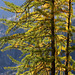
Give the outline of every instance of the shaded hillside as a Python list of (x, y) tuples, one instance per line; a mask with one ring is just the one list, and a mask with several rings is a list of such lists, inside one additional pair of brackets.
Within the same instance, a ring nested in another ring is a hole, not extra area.
[[(21, 54), (21, 52), (16, 49), (17, 50), (14, 49), (12, 50), (10, 50), (3, 52), (0, 51), (0, 73), (3, 73), (7, 71), (8, 70), (4, 70), (3, 67), (8, 66), (15, 66), (17, 65), (13, 63), (7, 56), (8, 53), (10, 55), (17, 60), (21, 61), (20, 60), (22, 59), (19, 59), (19, 57)], [(0, 24), (0, 37), (7, 36), (9, 36), (5, 34), (5, 32), (7, 28), (6, 26), (1, 23)], [(19, 29), (15, 32), (13, 32), (11, 31), (10, 35), (17, 33), (21, 33), (22, 32), (23, 34), (24, 30), (23, 29)], [(6, 45), (5, 44), (5, 46), (6, 46)]]

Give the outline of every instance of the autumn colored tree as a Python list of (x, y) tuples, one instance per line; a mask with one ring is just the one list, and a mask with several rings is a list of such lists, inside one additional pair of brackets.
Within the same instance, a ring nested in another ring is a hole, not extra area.
[(68, 69), (69, 57), (69, 44), (70, 32), (70, 28), (71, 22), (70, 24), (71, 14), (71, 0), (69, 0), (69, 4), (68, 9), (69, 9), (68, 18), (68, 27), (67, 38), (67, 42), (66, 55), (66, 65), (67, 67), (65, 71), (65, 75), (68, 75)]
[[(12, 12), (16, 14), (15, 20), (11, 21), (11, 20), (4, 19), (0, 19), (0, 21), (5, 21), (4, 25), (8, 26), (6, 33), (9, 34), (11, 30), (15, 31), (20, 28), (24, 29), (27, 32), (22, 33), (14, 34), (13, 35), (0, 38), (0, 43), (1, 51), (5, 51), (11, 49), (16, 49), (20, 50), (23, 54), (22, 53), (21, 57), (25, 55), (25, 56), (21, 61), (21, 62), (16, 60), (10, 56), (8, 55), (11, 60), (18, 65), (15, 67), (5, 67), (5, 69), (8, 69), (17, 70), (17, 71), (16, 75), (51, 75), (58, 75), (60, 70), (60, 75), (62, 75), (62, 72), (65, 72), (66, 75), (68, 75), (68, 68), (65, 67), (68, 67), (68, 63), (70, 62), (74, 65), (70, 67), (72, 69), (69, 71), (74, 70), (75, 70), (74, 63), (75, 61), (70, 57), (68, 48), (69, 49), (73, 51), (72, 49), (74, 49), (74, 45), (73, 47), (69, 47), (69, 43), (71, 43), (70, 35), (70, 28), (71, 24), (70, 19), (73, 12), (71, 12), (72, 8), (72, 4), (71, 3), (69, 3), (73, 1), (65, 0), (26, 0), (26, 2), (21, 6), (13, 5), (15, 4), (5, 1), (3, 2), (10, 8), (0, 7), (0, 8), (7, 11)], [(57, 34), (61, 32), (63, 32), (67, 33), (67, 37), (62, 34)], [(66, 53), (66, 55), (67, 56), (63, 57), (60, 55), (64, 53)], [(4, 44), (8, 44), (6, 43), (10, 44), (3, 49)], [(66, 65), (61, 62), (64, 60), (66, 61)], [(73, 31), (75, 30), (74, 27), (71, 27), (72, 32)], [(70, 60), (72, 61), (67, 61)], [(68, 17), (67, 15), (68, 13)], [(67, 46), (67, 50), (66, 48)], [(62, 50), (64, 51), (61, 51)]]

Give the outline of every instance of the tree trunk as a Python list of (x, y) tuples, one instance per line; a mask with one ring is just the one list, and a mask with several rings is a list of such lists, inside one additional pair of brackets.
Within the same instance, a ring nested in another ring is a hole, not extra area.
[(52, 65), (51, 63), (52, 66), (51, 71), (51, 75), (55, 75), (55, 38), (54, 31), (55, 27), (54, 20), (54, 0), (52, 0), (52, 4), (51, 15), (52, 13), (51, 18), (51, 28), (52, 40), (51, 46), (52, 48), (52, 55), (54, 58), (52, 61)]
[(65, 75), (68, 75), (68, 69), (69, 57), (69, 37), (70, 39), (69, 33), (70, 23), (71, 25), (70, 21), (71, 15), (71, 0), (69, 0), (69, 9), (68, 22), (68, 27), (67, 38), (67, 42), (66, 55), (66, 67), (67, 67), (65, 71)]

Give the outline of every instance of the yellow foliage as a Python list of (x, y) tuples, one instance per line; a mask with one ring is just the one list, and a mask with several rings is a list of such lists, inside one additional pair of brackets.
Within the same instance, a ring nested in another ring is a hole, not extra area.
[(62, 46), (62, 50), (66, 50), (66, 47)]
[(39, 46), (42, 47), (43, 47), (42, 43), (40, 43)]
[(35, 47), (33, 45), (29, 45), (31, 47)]
[(42, 16), (41, 18), (37, 18), (36, 20), (44, 20), (44, 18)]
[(27, 33), (31, 32), (32, 30), (33, 32), (33, 28), (32, 28), (28, 30)]
[(16, 43), (14, 47), (16, 47), (16, 49), (18, 45)]
[(46, 8), (50, 7), (50, 4), (46, 3), (45, 4), (41, 6), (44, 8)]
[(19, 43), (18, 41), (17, 43), (13, 46), (17, 48)]

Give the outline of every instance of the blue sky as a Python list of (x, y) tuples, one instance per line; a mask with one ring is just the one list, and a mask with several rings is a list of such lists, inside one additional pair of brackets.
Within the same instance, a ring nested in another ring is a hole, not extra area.
[[(1, 19), (3, 15), (7, 17), (10, 17), (14, 15), (13, 13), (5, 11), (0, 9), (0, 17)], [(17, 5), (21, 5), (26, 1), (24, 0), (4, 0), (4, 1), (8, 1)], [(0, 8), (1, 6), (6, 7), (6, 6), (3, 2), (2, 0), (0, 0)]]
[[(14, 16), (14, 14), (10, 12), (5, 11), (0, 9), (0, 18), (2, 18), (4, 16), (9, 17)], [(24, 0), (4, 0), (4, 1), (8, 1), (17, 5), (21, 5), (26, 1)], [(0, 8), (1, 6), (6, 7), (6, 6), (3, 2), (2, 0), (0, 0)], [(73, 7), (74, 11), (75, 11), (75, 3)], [(75, 14), (75, 12), (73, 13)]]

